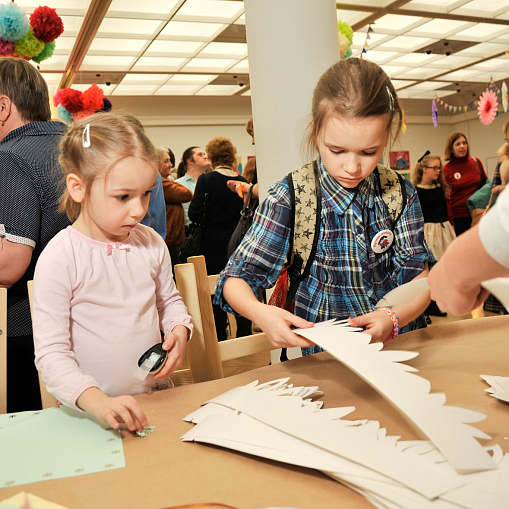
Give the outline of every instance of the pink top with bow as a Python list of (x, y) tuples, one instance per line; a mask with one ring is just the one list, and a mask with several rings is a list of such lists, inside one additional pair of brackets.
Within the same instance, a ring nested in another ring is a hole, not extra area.
[(162, 238), (152, 229), (140, 224), (135, 227), (125, 242), (111, 244), (95, 241), (83, 235), (70, 226), (56, 235), (49, 243), (41, 255), (37, 264), (34, 279), (33, 323), (36, 364), (48, 389), (59, 401), (76, 408), (76, 399), (89, 387), (98, 387), (109, 396), (132, 395), (171, 386), (171, 380), (155, 380), (150, 374), (143, 382), (134, 377), (138, 359), (148, 348), (161, 341), (160, 330), (165, 333), (180, 325), (185, 325), (192, 334), (192, 322), (174, 284), (168, 250)]

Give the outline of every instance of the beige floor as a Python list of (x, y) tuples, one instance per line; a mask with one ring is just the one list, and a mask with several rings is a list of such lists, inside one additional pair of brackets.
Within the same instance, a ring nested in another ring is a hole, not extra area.
[[(266, 352), (225, 362), (223, 362), (223, 369), (225, 377), (241, 373), (265, 366), (270, 364), (270, 352)], [(476, 310), (476, 312), (458, 316), (449, 314), (445, 317), (431, 317), (432, 321), (430, 327), (437, 325), (459, 320), (468, 319), (475, 317), (480, 317), (481, 312)], [(175, 386), (178, 386), (192, 383), (191, 382), (189, 371), (176, 372), (172, 376)], [(486, 312), (482, 312), (484, 316), (493, 316), (493, 313)], [(235, 333), (235, 325), (233, 325), (231, 333), (233, 338)]]

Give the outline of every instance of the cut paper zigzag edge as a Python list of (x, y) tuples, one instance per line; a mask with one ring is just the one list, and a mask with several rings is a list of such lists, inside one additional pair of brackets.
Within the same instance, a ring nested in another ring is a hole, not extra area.
[(509, 502), (509, 485), (504, 481), (509, 475), (509, 455), (504, 455), (499, 446), (492, 447), (494, 463), (498, 469), (466, 475), (459, 475), (432, 444), (426, 441), (400, 441), (398, 437), (388, 436), (378, 422), (365, 420), (347, 421), (341, 419), (353, 411), (353, 407), (322, 409), (322, 402), (309, 400), (319, 394), (316, 387), (307, 388), (287, 386), (288, 378), (260, 385), (256, 382), (234, 389), (211, 400), (203, 407), (184, 418), (195, 425), (181, 440), (208, 443), (269, 459), (318, 470), (361, 493), (377, 507), (434, 509), (438, 502), (440, 509), (463, 507), (467, 509), (507, 509)]
[(415, 369), (400, 362), (417, 356), (417, 352), (382, 350), (383, 343), (369, 343), (370, 335), (356, 332), (350, 332), (347, 327), (337, 326), (334, 320), (316, 324), (311, 328), (293, 330), (299, 334), (319, 345), (363, 379), (386, 399), (414, 424), (417, 429), (438, 448), (454, 469), (463, 474), (497, 468), (491, 457), (475, 438), (491, 439), (486, 433), (466, 424), (483, 420), (486, 416), (480, 413), (457, 407), (445, 406), (446, 399), (444, 394), (430, 393), (431, 387), (429, 381), (412, 373)]

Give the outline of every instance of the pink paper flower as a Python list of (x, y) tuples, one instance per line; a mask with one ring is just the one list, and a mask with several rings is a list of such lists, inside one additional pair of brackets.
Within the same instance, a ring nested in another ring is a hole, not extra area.
[(498, 108), (498, 102), (496, 94), (493, 90), (486, 90), (481, 96), (478, 103), (478, 115), (482, 124), (487, 125), (492, 123), (497, 114)]
[(432, 118), (434, 127), (437, 128), (438, 126), (438, 113), (437, 109), (436, 102), (434, 99), (432, 102)]

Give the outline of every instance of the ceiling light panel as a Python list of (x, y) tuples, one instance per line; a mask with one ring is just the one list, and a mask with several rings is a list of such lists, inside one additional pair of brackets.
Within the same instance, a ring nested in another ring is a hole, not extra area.
[(440, 13), (447, 13), (461, 5), (467, 2), (468, 0), (412, 0), (409, 2), (404, 4), (403, 7), (406, 10), (426, 11)]
[(372, 12), (357, 11), (341, 10), (337, 10), (337, 20), (345, 22), (351, 25), (356, 24), (362, 21), (373, 14)]
[(403, 87), (414, 84), (416, 82), (414, 81), (402, 80), (392, 79), (391, 81), (395, 89), (398, 90), (402, 88)]
[(492, 71), (499, 70), (505, 68), (509, 68), (509, 59), (505, 57), (500, 58), (495, 58), (483, 61), (476, 64), (471, 67), (472, 69), (476, 69), (487, 72)]
[(475, 16), (486, 18), (492, 18), (503, 13), (508, 10), (507, 0), (491, 0), (488, 2), (485, 0), (475, 0), (466, 3), (457, 9), (452, 10), (452, 14), (456, 15)]
[(509, 78), (509, 70), (501, 70), (503, 71), (483, 73), (480, 74), (476, 73), (476, 74), (464, 79), (463, 81), (470, 82), (475, 82), (486, 83), (486, 87), (490, 82), (492, 78), (495, 81), (504, 80)]
[(376, 20), (375, 28), (377, 32), (392, 34), (400, 34), (413, 29), (429, 20), (425, 18), (411, 16), (392, 14), (388, 14)]
[(247, 52), (248, 48), (246, 43), (238, 43), (216, 42), (211, 42), (201, 51), (200, 56), (212, 58), (232, 58), (239, 59), (247, 57)]
[[(60, 16), (65, 15), (85, 15), (89, 7), (91, 0), (51, 0), (51, 8), (55, 8)], [(17, 5), (27, 12), (31, 14), (35, 9), (41, 5), (40, 0), (17, 0)]]
[(154, 72), (161, 71), (166, 73), (179, 71), (183, 65), (187, 62), (187, 58), (167, 57), (159, 57), (141, 56), (136, 62), (131, 70), (136, 71), (141, 71)]
[(185, 21), (205, 21), (225, 23), (233, 23), (244, 11), (244, 5), (242, 1), (198, 0), (187, 0), (174, 16), (174, 20)]
[(205, 41), (210, 41), (216, 38), (227, 26), (226, 24), (191, 22), (185, 22), (175, 21), (171, 20), (165, 27), (159, 35), (158, 39), (188, 40)]
[(106, 15), (108, 17), (123, 17), (130, 14), (137, 17), (156, 19), (168, 19), (173, 12), (178, 6), (181, 0), (151, 0), (148, 2), (141, 2), (138, 0), (112, 0)]
[(370, 50), (363, 56), (368, 60), (372, 61), (378, 64), (382, 64), (391, 61), (396, 57), (402, 54), (401, 53), (395, 52), (382, 51), (374, 50)]
[(176, 85), (169, 84), (165, 84), (156, 91), (154, 95), (174, 95), (178, 96), (187, 95), (194, 95), (203, 85), (196, 85), (188, 84), (190, 85), (182, 84), (174, 84)]
[(104, 37), (119, 35), (141, 38), (152, 39), (158, 32), (161, 28), (164, 22), (157, 20), (118, 18), (104, 18), (99, 28), (97, 35)]
[(450, 37), (451, 39), (456, 40), (478, 41), (482, 42), (497, 38), (508, 33), (509, 31), (509, 26), (485, 23), (479, 23), (465, 30), (458, 32)]
[[(64, 27), (64, 31), (62, 35), (70, 37), (76, 37), (78, 34), (84, 20), (84, 16), (60, 16), (62, 20)], [(58, 43), (58, 38), (57, 41)]]
[(195, 95), (223, 96), (230, 96), (239, 91), (239, 86), (235, 85), (207, 85), (199, 90)]
[(138, 85), (143, 84), (147, 85), (149, 84), (160, 85), (167, 81), (171, 75), (167, 74), (126, 74), (122, 80), (121, 84)]
[(73, 47), (75, 43), (76, 39), (76, 37), (68, 37), (60, 36), (56, 41), (55, 50), (54, 54), (69, 54)]
[(248, 90), (240, 95), (245, 96), (249, 96), (253, 95), (251, 93), (251, 89), (248, 89)]
[(425, 90), (437, 90), (446, 86), (453, 84), (450, 82), (426, 81), (413, 85), (412, 89)]
[(451, 56), (442, 56), (438, 59), (433, 61), (430, 65), (437, 68), (453, 70), (464, 66), (469, 65), (475, 62), (475, 59), (471, 57), (463, 56), (449, 55)]
[(204, 85), (209, 83), (217, 78), (219, 76), (215, 75), (197, 74), (196, 75), (190, 74), (176, 74), (170, 79), (168, 84), (173, 86), (180, 85)]
[(153, 84), (145, 85), (129, 85), (119, 84), (115, 89), (111, 95), (118, 96), (149, 95), (151, 95), (157, 90), (158, 86)]
[(237, 62), (236, 60), (228, 59), (216, 59), (194, 58), (189, 62), (182, 68), (182, 72), (199, 72), (220, 73), (225, 72)]
[(503, 44), (491, 43), (480, 43), (455, 53), (456, 56), (469, 56), (477, 58), (488, 58), (492, 56), (504, 53), (507, 47), (507, 46)]
[(92, 41), (87, 54), (90, 55), (102, 55), (107, 54), (112, 55), (112, 54), (137, 56), (143, 51), (150, 41), (142, 39), (130, 39), (122, 38), (124, 39), (103, 38), (95, 37)]
[(426, 67), (419, 67), (415, 68), (405, 71), (407, 72), (398, 73), (398, 78), (405, 79), (423, 80), (427, 80), (443, 73), (445, 69), (441, 69)]
[(136, 59), (136, 57), (130, 56), (104, 56), (86, 55), (80, 67), (81, 71), (85, 70), (112, 71), (125, 71), (129, 70)]
[[(85, 84), (73, 83), (71, 86), (72, 89), (77, 90), (83, 92), (87, 90), (91, 87), (91, 83)], [(111, 93), (115, 88), (115, 86), (108, 86), (104, 84), (95, 84), (103, 91), (105, 95), (111, 95)]]
[(369, 47), (372, 48), (376, 47), (382, 42), (391, 40), (394, 36), (393, 35), (381, 34), (373, 32), (369, 34), (371, 38), (367, 39), (366, 35), (366, 31), (357, 31), (359, 32), (354, 32), (353, 37), (352, 48), (362, 49), (366, 41)]
[(227, 72), (232, 73), (249, 73), (249, 63), (248, 59), (247, 59), (242, 60), (242, 61), (230, 68), (229, 68)]
[(159, 40), (155, 40), (148, 48), (145, 55), (150, 56), (173, 56), (190, 58), (195, 56), (203, 47), (204, 49), (206, 43), (197, 41), (179, 41)]
[(471, 78), (480, 74), (479, 71), (467, 69), (464, 69), (456, 71), (442, 76), (439, 78), (445, 80), (458, 81), (466, 81)]
[(426, 38), (418, 37), (402, 36), (398, 36), (386, 42), (382, 43), (377, 46), (377, 49), (382, 49), (388, 51), (401, 51), (401, 48), (405, 48), (408, 52), (416, 51), (437, 41), (437, 39)]
[(242, 14), (234, 23), (234, 24), (239, 25), (245, 25), (245, 14)]
[(425, 91), (411, 88), (407, 89), (398, 92), (398, 97), (405, 99), (426, 99), (431, 100), (435, 98), (436, 96), (441, 97), (445, 97), (457, 92), (452, 90), (444, 91), (440, 90), (432, 91)]
[(58, 54), (54, 54), (52, 57), (38, 64), (34, 62), (35, 66), (40, 67), (41, 72), (45, 71), (61, 71), (63, 72), (66, 68), (69, 58), (69, 54), (62, 55)]
[(475, 25), (475, 23), (453, 20), (437, 18), (429, 21), (410, 31), (405, 35), (435, 36), (441, 39), (447, 38), (447, 37)]
[(442, 55), (438, 55), (434, 54), (428, 55), (425, 53), (408, 53), (393, 59), (392, 62), (394, 64), (399, 64), (411, 66), (413, 67), (428, 64), (442, 57)]
[(390, 78), (395, 77), (399, 74), (409, 70), (409, 68), (405, 66), (401, 66), (385, 65), (385, 64), (381, 66), (382, 68)]

